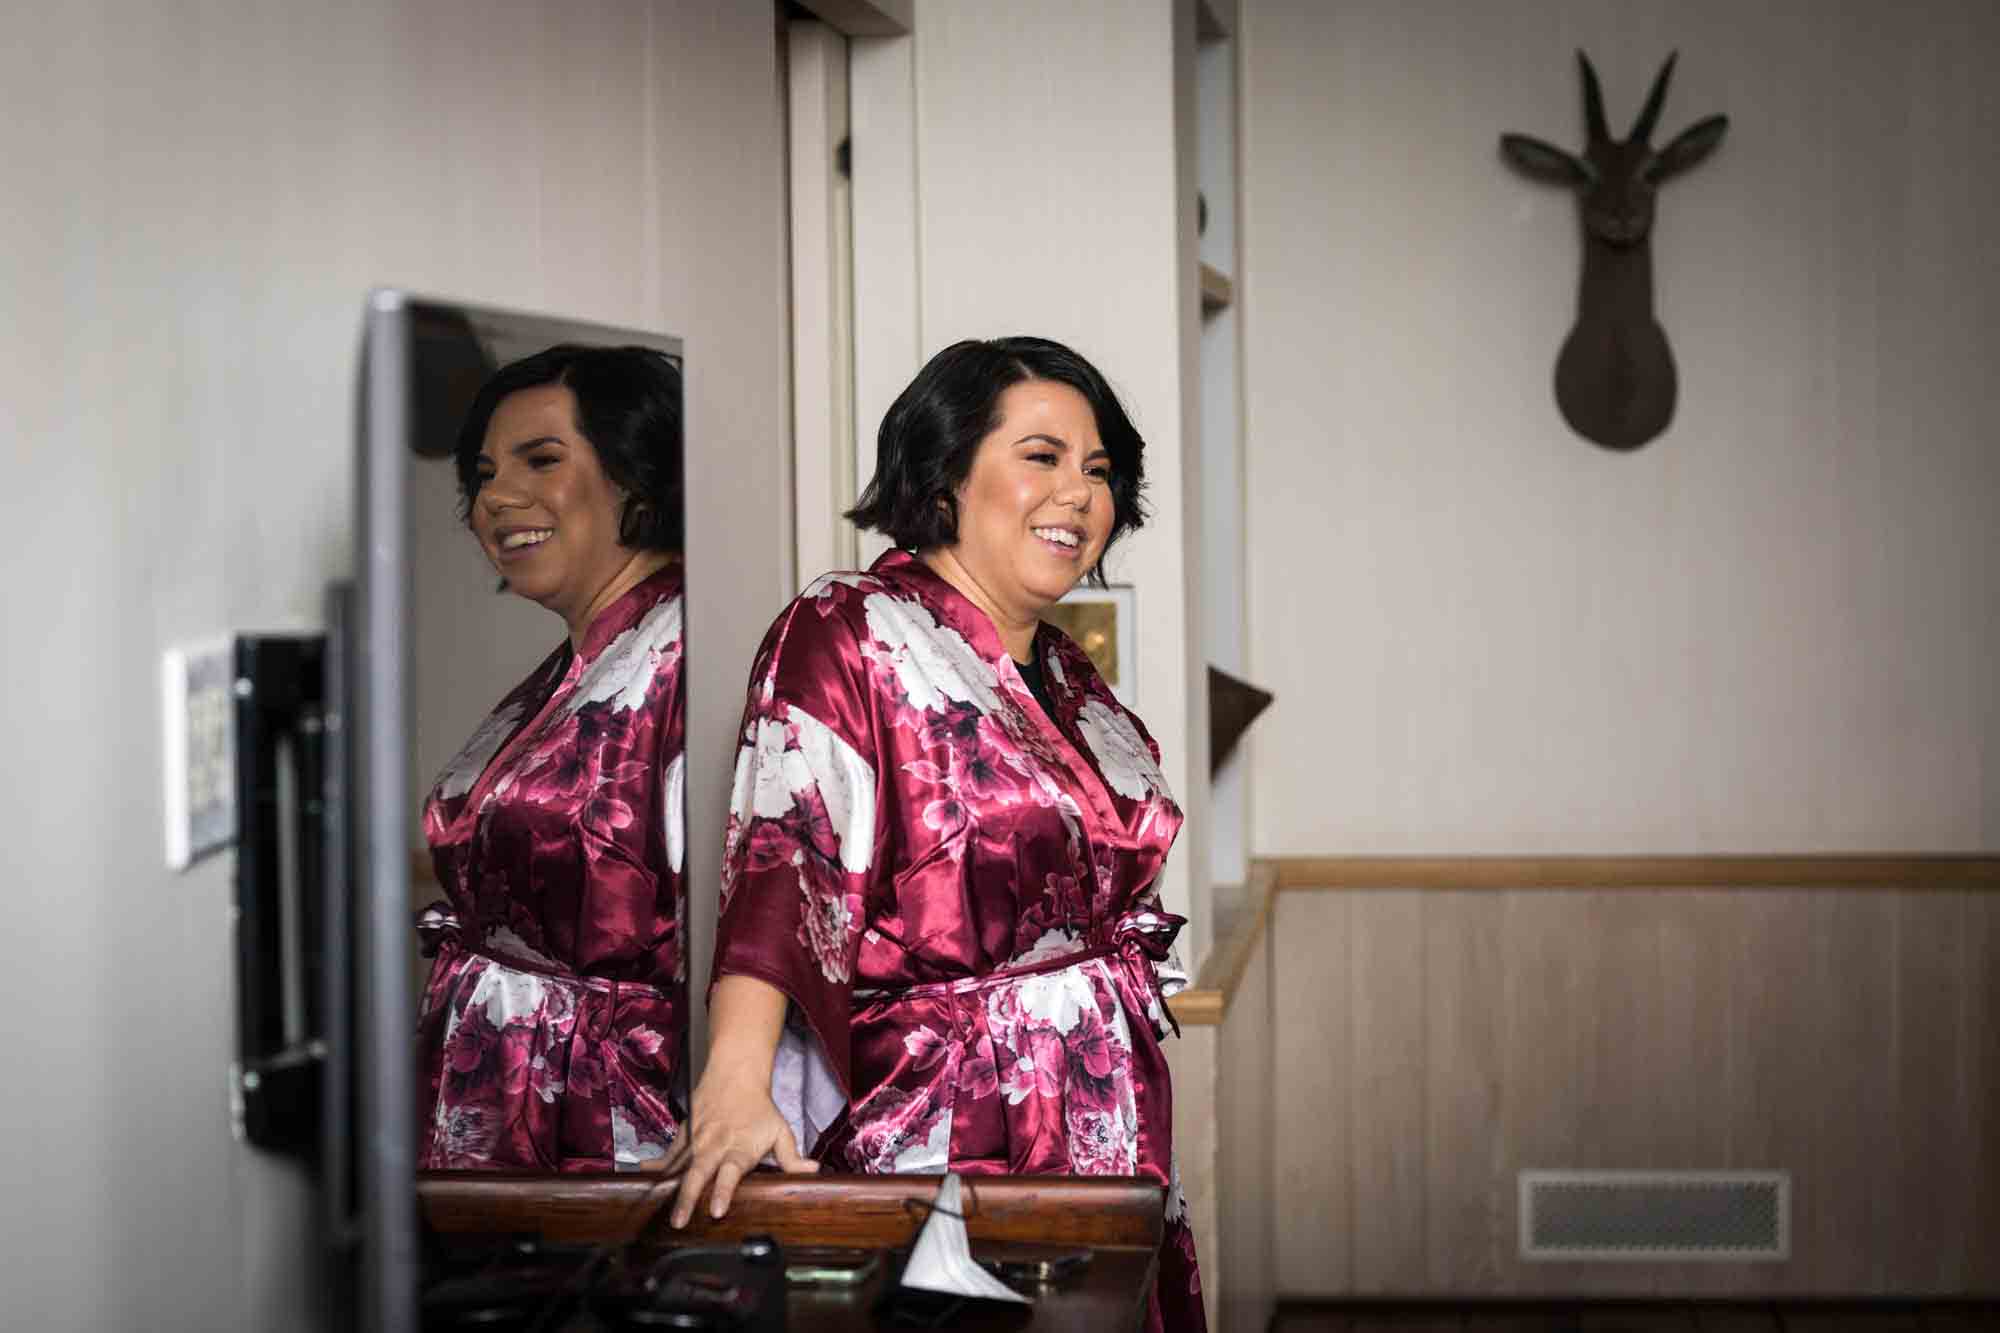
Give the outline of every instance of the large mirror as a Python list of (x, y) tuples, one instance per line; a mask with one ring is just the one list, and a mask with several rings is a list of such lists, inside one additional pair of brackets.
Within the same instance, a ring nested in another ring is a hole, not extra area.
[(418, 1039), (416, 1169), (633, 1170), (662, 1155), (685, 1117), (688, 1021), (684, 948), (682, 358), (679, 340), (656, 333), (419, 300), (408, 306), (411, 428), (405, 462), (408, 700), (407, 757), (413, 929), (408, 942)]
[(327, 1233), (360, 1325), (415, 1329), (420, 1252), (413, 1188), (418, 1170), (636, 1169), (661, 1154), (685, 1109), (687, 1026), (684, 937), (683, 361), (680, 340), (662, 333), (470, 306), (379, 288), (367, 298), (359, 377), (355, 581), (329, 589), (326, 657), (324, 1039), (321, 1151)]

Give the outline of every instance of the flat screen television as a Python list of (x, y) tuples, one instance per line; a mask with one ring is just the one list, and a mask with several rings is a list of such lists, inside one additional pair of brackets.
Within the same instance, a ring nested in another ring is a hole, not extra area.
[[(327, 615), (322, 978), (325, 1052), (320, 1143), (325, 1213), (344, 1322), (377, 1333), (413, 1333), (419, 1326), (420, 1241), (415, 1195), (417, 1067), (412, 1043), (416, 1003), (412, 901), (421, 784), (438, 763), (421, 752), (431, 737), (450, 734), (458, 720), (434, 716), (457, 699), (480, 715), (529, 670), (560, 633), (544, 611), (490, 595), (494, 580), (470, 539), (456, 528), (449, 454), (461, 420), (480, 384), (500, 365), (561, 342), (650, 346), (682, 364), (682, 342), (663, 333), (464, 304), (383, 288), (366, 300), (359, 383), (354, 580), (331, 588)], [(530, 621), (537, 652), (515, 661), (518, 627)], [(450, 607), (463, 612), (443, 634), (436, 627)]]

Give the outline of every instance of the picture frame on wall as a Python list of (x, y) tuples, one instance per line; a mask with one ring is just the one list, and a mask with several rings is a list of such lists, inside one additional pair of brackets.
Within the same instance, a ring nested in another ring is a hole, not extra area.
[(1081, 646), (1120, 702), (1128, 708), (1136, 707), (1137, 692), (1136, 631), (1136, 589), (1130, 584), (1116, 584), (1101, 588), (1081, 583), (1061, 600), (1041, 613), (1043, 619), (1056, 626)]

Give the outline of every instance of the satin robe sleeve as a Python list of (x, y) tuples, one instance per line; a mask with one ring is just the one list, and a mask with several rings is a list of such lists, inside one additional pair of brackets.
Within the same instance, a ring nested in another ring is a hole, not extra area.
[[(1164, 793), (1164, 777), (1160, 773), (1162, 749), (1138, 715), (1124, 706), (1098, 674), (1082, 648), (1051, 627), (1045, 627), (1053, 640), (1050, 653), (1061, 660), (1064, 682), (1075, 682), (1082, 694), (1126, 720), (1152, 760), (1153, 772), (1149, 780)], [(1175, 945), (1169, 945), (1163, 956), (1152, 962), (1162, 1000), (1172, 997), (1189, 988), (1192, 978)], [(1164, 919), (1166, 915), (1157, 881), (1130, 903), (1129, 910), (1144, 918)], [(1171, 1026), (1177, 1035), (1179, 1029), (1163, 1006), (1155, 1002), (1148, 1010), (1157, 1037), (1164, 1037)]]
[[(688, 964), (686, 854), (686, 754), (685, 657), (675, 661), (662, 708), (655, 799), (659, 802), (658, 827), (661, 831), (661, 886), (670, 893), (672, 943), (671, 974), (678, 982), (685, 983)], [(686, 1047), (684, 1020), (681, 1046)]]
[[(1160, 999), (1169, 999), (1190, 987), (1192, 979), (1176, 945), (1169, 945), (1163, 957), (1153, 961), (1152, 966), (1157, 979)], [(1157, 885), (1144, 893), (1136, 903), (1137, 911), (1154, 916), (1163, 916), (1166, 911)], [(1158, 743), (1135, 713), (1125, 710), (1153, 758), (1156, 767), (1160, 765), (1162, 752)], [(1163, 1007), (1156, 1004), (1151, 1016), (1157, 1037), (1164, 1037), (1169, 1025), (1178, 1036), (1178, 1026)], [(1110, 693), (1108, 687), (1103, 687), (1106, 694)]]
[(845, 1105), (853, 1090), (849, 1027), (853, 1007), (852, 988), (872, 870), (886, 839), (878, 817), (876, 718), (860, 636), (840, 608), (806, 594), (786, 610), (768, 633), (753, 667), (735, 771), (722, 874), (722, 893), (713, 976), (748, 975), (776, 987), (789, 998), (786, 1032), (774, 1072), (774, 1098), (792, 1121), (804, 1152)]

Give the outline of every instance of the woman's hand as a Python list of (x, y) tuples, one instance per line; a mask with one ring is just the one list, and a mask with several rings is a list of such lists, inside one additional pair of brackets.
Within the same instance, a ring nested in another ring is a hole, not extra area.
[(703, 1188), (712, 1185), (710, 1212), (715, 1219), (725, 1216), (739, 1181), (769, 1154), (784, 1172), (815, 1173), (820, 1164), (801, 1155), (790, 1126), (771, 1098), (770, 1083), (773, 1061), (788, 1002), (783, 992), (752, 977), (733, 975), (722, 978), (712, 994), (710, 1058), (693, 1096), (689, 1120), (663, 1167), (668, 1174), (681, 1174), (670, 1222), (678, 1230), (690, 1220)]
[(739, 1074), (721, 1076), (711, 1065), (694, 1094), (688, 1130), (682, 1134), (664, 1168), (670, 1173), (683, 1172), (670, 1222), (678, 1230), (689, 1221), (703, 1188), (711, 1184), (710, 1215), (719, 1219), (726, 1214), (738, 1183), (770, 1153), (786, 1172), (817, 1172), (818, 1163), (800, 1155), (791, 1127), (770, 1098), (768, 1073), (760, 1080)]

